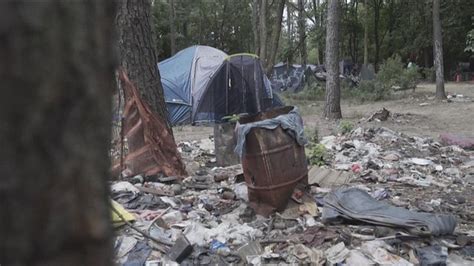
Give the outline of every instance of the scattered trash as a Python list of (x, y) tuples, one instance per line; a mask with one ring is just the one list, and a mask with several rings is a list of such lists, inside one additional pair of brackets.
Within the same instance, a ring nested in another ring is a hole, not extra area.
[(473, 150), (474, 148), (474, 138), (470, 137), (462, 136), (457, 135), (448, 133), (444, 133), (440, 135), (440, 138), (443, 143), (447, 145), (456, 145), (464, 149), (469, 150)]
[(344, 184), (349, 183), (350, 179), (350, 173), (343, 171), (338, 171), (327, 168), (324, 168), (316, 166), (312, 166), (308, 173), (308, 184), (312, 185), (313, 184), (317, 184), (322, 187), (335, 187), (340, 186)]
[(437, 245), (432, 245), (434, 246), (429, 246), (421, 248), (417, 248), (416, 251), (417, 256), (421, 266), (430, 265), (446, 265), (446, 261), (448, 257), (448, 248)]
[[(430, 138), (406, 135), (387, 128), (358, 128), (343, 135), (323, 137), (320, 145), (325, 146), (325, 166), (311, 166), (308, 172), (308, 184), (301, 182), (290, 193), (286, 207), (274, 214), (274, 207), (249, 201), (249, 189), (241, 165), (218, 167), (214, 161), (214, 137), (206, 136), (201, 139), (179, 143), (178, 148), (189, 172), (187, 177), (153, 175), (135, 176), (111, 183), (111, 198), (134, 218), (126, 223), (118, 217), (117, 221), (126, 225), (116, 227), (115, 250), (116, 263), (120, 265), (138, 263), (150, 266), (164, 265), (193, 264), (221, 265), (304, 264), (320, 265), (337, 263), (343, 265), (424, 265), (421, 256), (425, 250), (439, 245), (441, 252), (433, 251), (434, 257), (444, 259), (448, 265), (471, 265), (474, 252), (473, 210), (472, 187), (474, 183), (474, 153), (457, 146), (443, 144)], [(174, 261), (170, 256), (173, 250), (182, 255)], [(290, 162), (287, 155), (279, 161)], [(397, 114), (391, 114), (388, 119), (393, 119)], [(268, 216), (258, 215), (267, 212)]]
[(350, 252), (345, 246), (343, 242), (339, 242), (338, 244), (326, 250), (325, 253), (326, 258), (329, 265), (334, 265), (343, 262), (349, 254)]
[(374, 121), (386, 121), (390, 115), (390, 111), (384, 108), (382, 108), (382, 110), (376, 112), (370, 116), (367, 120), (369, 122), (376, 120)]
[(189, 242), (186, 237), (182, 235), (177, 239), (175, 243), (171, 248), (168, 254), (170, 258), (178, 263), (181, 263), (186, 257), (190, 255), (193, 249), (192, 245)]

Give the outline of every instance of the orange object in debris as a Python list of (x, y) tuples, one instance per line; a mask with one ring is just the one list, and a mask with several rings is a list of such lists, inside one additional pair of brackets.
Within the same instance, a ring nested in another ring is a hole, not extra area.
[(137, 89), (129, 79), (125, 72), (122, 68), (119, 72), (119, 77), (124, 91), (126, 104), (124, 110), (123, 117), (124, 115), (123, 129), (124, 135), (128, 142), (128, 148), (129, 152), (124, 159), (123, 170), (118, 162), (112, 169), (112, 173), (116, 175), (125, 169), (128, 169), (132, 175), (141, 174), (148, 176), (161, 173), (167, 176), (186, 176), (185, 167), (178, 152), (174, 138), (167, 129), (166, 122), (158, 118), (157, 114), (153, 113), (147, 103), (142, 100)]

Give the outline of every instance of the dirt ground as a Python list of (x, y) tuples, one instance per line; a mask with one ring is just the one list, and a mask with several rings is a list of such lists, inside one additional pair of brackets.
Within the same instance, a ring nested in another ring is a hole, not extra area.
[[(341, 101), (343, 116), (343, 120), (352, 122), (354, 126), (377, 127), (381, 126), (412, 135), (428, 136), (438, 140), (440, 133), (446, 132), (470, 136), (474, 136), (474, 118), (473, 114), (474, 108), (474, 83), (446, 83), (446, 92), (452, 94), (460, 94), (464, 97), (452, 102), (438, 102), (434, 100), (435, 84), (420, 84), (415, 91), (403, 92), (396, 96), (397, 99), (393, 100), (365, 103), (358, 103), (345, 100)], [(337, 133), (338, 122), (325, 120), (322, 116), (324, 102), (320, 101), (313, 102), (305, 101), (289, 102), (299, 107), (302, 114), (307, 132), (313, 132), (317, 128), (320, 137)], [(174, 134), (177, 142), (195, 140), (206, 138), (213, 134), (213, 127), (180, 126), (174, 128)], [(382, 122), (366, 122), (365, 120), (372, 114), (384, 107), (392, 113), (392, 118)]]

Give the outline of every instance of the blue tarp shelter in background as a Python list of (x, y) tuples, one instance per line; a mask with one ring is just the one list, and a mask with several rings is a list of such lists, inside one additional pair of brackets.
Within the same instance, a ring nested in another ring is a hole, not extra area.
[(193, 115), (195, 111), (194, 107), (197, 100), (201, 97), (213, 75), (227, 56), (227, 54), (217, 49), (207, 46), (192, 46), (181, 51), (172, 57), (163, 61), (158, 64), (170, 121), (174, 125), (191, 123)]
[(174, 56), (158, 64), (170, 121), (172, 125), (221, 122), (223, 117), (229, 115), (243, 113), (253, 114), (274, 106), (282, 106), (283, 104), (277, 96), (273, 96), (271, 85), (263, 70), (260, 60), (256, 55), (248, 54), (239, 54), (228, 56), (220, 50), (207, 46), (192, 46), (181, 51)]

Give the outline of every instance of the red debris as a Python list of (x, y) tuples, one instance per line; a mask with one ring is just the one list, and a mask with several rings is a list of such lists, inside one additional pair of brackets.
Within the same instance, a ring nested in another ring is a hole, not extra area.
[(123, 114), (124, 118), (123, 129), (124, 135), (128, 142), (128, 148), (129, 152), (124, 159), (123, 169), (120, 169), (120, 162), (112, 167), (112, 174), (118, 175), (118, 173), (126, 169), (132, 175), (142, 174), (146, 176), (153, 175), (161, 173), (166, 176), (186, 176), (185, 167), (178, 152), (174, 138), (167, 129), (166, 123), (153, 113), (147, 103), (142, 100), (137, 89), (129, 79), (124, 70), (119, 70), (119, 78), (124, 91), (126, 103)]

